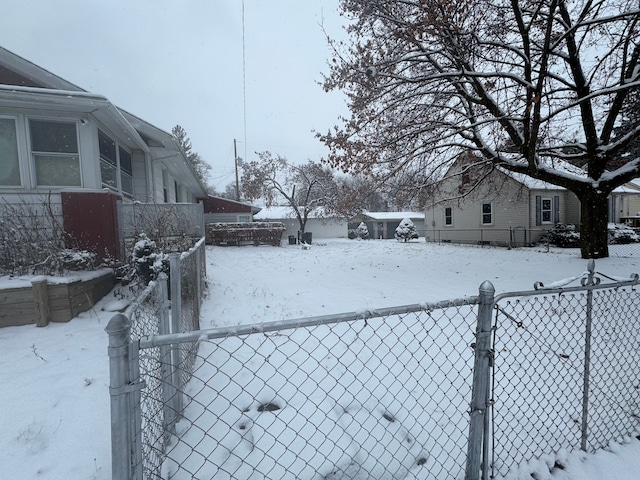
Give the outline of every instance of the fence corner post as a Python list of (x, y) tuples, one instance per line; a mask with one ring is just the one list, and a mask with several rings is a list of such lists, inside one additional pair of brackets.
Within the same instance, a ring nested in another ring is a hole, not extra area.
[(471, 404), (466, 468), (465, 473), (465, 480), (479, 480), (481, 469), (486, 472), (488, 465), (482, 465), (483, 447), (488, 449), (488, 445), (484, 445), (484, 425), (488, 407), (487, 396), (489, 390), (491, 358), (491, 330), (492, 310), (494, 305), (495, 289), (491, 282), (485, 281), (479, 286), (479, 302), (476, 332), (475, 354)]
[(111, 439), (112, 467), (112, 480), (132, 480), (132, 451), (134, 439), (130, 438), (131, 434), (131, 425), (133, 421), (133, 414), (130, 410), (130, 403), (127, 388), (130, 383), (129, 364), (130, 330), (131, 324), (128, 318), (122, 314), (116, 314), (111, 319), (105, 329), (109, 336), (108, 352), (109, 358), (110, 382)]

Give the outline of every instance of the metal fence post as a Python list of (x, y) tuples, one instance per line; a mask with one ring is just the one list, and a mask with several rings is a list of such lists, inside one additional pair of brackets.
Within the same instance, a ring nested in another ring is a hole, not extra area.
[[(171, 334), (181, 333), (182, 310), (181, 277), (180, 253), (175, 248), (170, 254), (170, 271), (171, 293)], [(174, 344), (171, 348), (172, 383), (174, 388), (176, 389), (176, 393), (173, 397), (174, 410), (181, 413), (182, 407), (182, 391), (180, 369), (181, 359), (180, 344)]]
[[(590, 389), (590, 365), (591, 343), (592, 317), (593, 295), (593, 289), (589, 288), (587, 292), (586, 319), (585, 326), (585, 342), (584, 365), (583, 391), (582, 410), (581, 449), (587, 452), (588, 424), (589, 391)], [(583, 286), (591, 287), (597, 284), (594, 279), (595, 271), (595, 261), (590, 259), (587, 266), (588, 274), (586, 281), (583, 281)]]
[(195, 252), (195, 262), (194, 260), (195, 268), (196, 296), (196, 299), (194, 303), (194, 307), (195, 313), (197, 320), (192, 323), (198, 330), (200, 325), (199, 319), (200, 315), (200, 307), (202, 299), (202, 292), (203, 288), (202, 281), (202, 267), (201, 260), (204, 256), (204, 243), (197, 248)]
[(131, 436), (131, 425), (135, 422), (133, 413), (130, 408), (131, 404), (128, 388), (131, 382), (129, 363), (130, 329), (131, 325), (129, 320), (125, 315), (116, 314), (109, 322), (105, 330), (109, 336), (108, 350), (110, 371), (110, 394), (111, 428), (112, 474), (112, 480), (133, 480), (133, 465), (132, 450), (134, 442)]
[[(488, 413), (487, 395), (490, 381), (491, 347), (491, 327), (492, 311), (494, 304), (495, 289), (491, 282), (485, 280), (479, 288), (479, 302), (476, 335), (475, 353), (468, 443), (467, 458), (465, 474), (465, 480), (479, 480), (481, 467), (483, 472), (483, 479), (488, 471), (488, 465), (482, 465), (484, 430), (485, 417)], [(484, 445), (485, 450), (489, 445)]]
[[(171, 434), (175, 434), (175, 424), (177, 420), (178, 412), (173, 408), (173, 404), (176, 393), (176, 389), (173, 384), (174, 366), (171, 357), (171, 347), (167, 345), (163, 345), (159, 347), (160, 355), (162, 381), (161, 385), (163, 400), (163, 422), (165, 434), (165, 444), (169, 441)], [(171, 333), (171, 318), (169, 312), (170, 303), (168, 297), (168, 276), (163, 272), (158, 277), (159, 289), (159, 293), (161, 305), (160, 309), (159, 334), (163, 335)]]

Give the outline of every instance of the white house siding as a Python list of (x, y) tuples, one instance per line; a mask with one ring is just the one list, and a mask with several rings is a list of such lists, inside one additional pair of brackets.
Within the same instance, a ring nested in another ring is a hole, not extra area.
[[(313, 240), (321, 238), (347, 238), (347, 222), (340, 220), (323, 220), (312, 218), (307, 220), (305, 228), (305, 232), (311, 232)], [(300, 225), (297, 219), (288, 219), (272, 219), (268, 221), (282, 222), (286, 229), (284, 237), (293, 236), (297, 237), (297, 234), (300, 228)]]
[[(479, 186), (475, 192), (463, 198), (459, 198), (458, 187), (460, 181), (456, 178), (448, 181), (441, 186), (440, 195), (435, 201), (433, 206), (427, 206), (425, 213), (425, 221), (426, 227), (425, 236), (427, 241), (450, 241), (458, 243), (474, 243), (485, 242), (499, 244), (509, 244), (513, 229), (529, 229), (529, 192), (523, 185), (509, 178), (505, 178), (499, 188), (492, 183), (485, 183)], [(482, 224), (482, 203), (490, 203), (492, 207), (492, 224)], [(445, 210), (448, 207), (452, 209), (452, 225), (445, 225)], [(444, 198), (454, 198), (449, 201), (440, 201)]]
[(150, 182), (147, 177), (150, 175), (150, 170), (148, 167), (145, 157), (144, 152), (138, 151), (134, 151), (132, 154), (132, 168), (133, 182), (134, 200), (139, 201), (144, 203), (152, 201), (152, 192), (149, 191)]
[(580, 202), (575, 194), (571, 192), (567, 192), (566, 197), (565, 219), (563, 223), (572, 224), (578, 226), (581, 222), (581, 207)]
[[(152, 160), (152, 167), (155, 180), (155, 186), (153, 198), (153, 202), (157, 203), (176, 203), (174, 187), (174, 178), (168, 165), (164, 161), (156, 160)], [(165, 186), (167, 191), (167, 198), (165, 202), (164, 192)]]
[(214, 223), (240, 223), (248, 221), (251, 222), (253, 221), (253, 216), (250, 212), (242, 213), (233, 212), (229, 213), (204, 213), (205, 224)]

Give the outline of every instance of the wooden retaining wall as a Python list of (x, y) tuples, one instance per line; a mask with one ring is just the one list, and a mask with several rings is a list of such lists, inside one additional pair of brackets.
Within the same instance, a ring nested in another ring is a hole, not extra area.
[(34, 324), (38, 326), (45, 326), (50, 322), (68, 322), (79, 314), (92, 308), (95, 303), (111, 291), (114, 285), (114, 276), (112, 272), (106, 270), (103, 275), (86, 281), (78, 280), (73, 282), (57, 284), (48, 282), (46, 278), (42, 277), (33, 281), (31, 287), (4, 289), (0, 290), (0, 327)]

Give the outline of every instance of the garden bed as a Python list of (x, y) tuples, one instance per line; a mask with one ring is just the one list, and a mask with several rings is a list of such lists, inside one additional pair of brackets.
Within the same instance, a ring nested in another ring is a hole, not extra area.
[(105, 269), (93, 272), (85, 272), (67, 277), (60, 277), (42, 276), (29, 278), (12, 279), (0, 282), (0, 327), (15, 326), (34, 324), (45, 327), (49, 322), (67, 322), (82, 312), (89, 310), (105, 295), (111, 291), (114, 285), (114, 275), (112, 270)]

